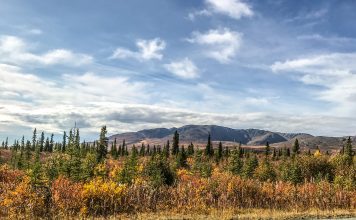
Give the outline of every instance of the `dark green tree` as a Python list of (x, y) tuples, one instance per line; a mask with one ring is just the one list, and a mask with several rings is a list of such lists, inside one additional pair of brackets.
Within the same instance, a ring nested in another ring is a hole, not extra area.
[(347, 141), (346, 142), (345, 150), (345, 154), (350, 157), (352, 157), (353, 153), (352, 146), (352, 142), (351, 137), (348, 137)]
[(172, 155), (177, 155), (179, 151), (179, 135), (177, 130), (176, 130), (173, 137), (172, 151)]
[(267, 142), (265, 148), (265, 154), (267, 158), (270, 153), (270, 147), (269, 142)]
[(32, 149), (34, 152), (36, 148), (37, 138), (37, 129), (35, 128), (33, 132), (32, 143)]
[(187, 154), (188, 155), (190, 156), (194, 154), (194, 146), (192, 142), (188, 145)]
[(40, 143), (39, 141), (40, 146), (39, 147), (41, 153), (44, 149), (45, 136), (43, 130), (41, 133)]
[(184, 146), (182, 146), (180, 151), (179, 151), (177, 156), (176, 161), (177, 168), (181, 168), (182, 166), (184, 168), (188, 166), (187, 161), (187, 156)]
[(97, 150), (97, 162), (99, 163), (103, 161), (106, 158), (108, 145), (108, 138), (106, 136), (107, 133), (106, 126), (103, 126), (101, 129), (98, 145)]
[(64, 131), (63, 134), (63, 138), (62, 142), (61, 151), (64, 153), (66, 150), (67, 138), (66, 131)]
[(223, 156), (223, 146), (221, 141), (220, 140), (218, 147), (217, 156), (218, 160), (222, 160), (221, 159)]
[(208, 140), (205, 150), (205, 155), (209, 157), (213, 156), (214, 153), (211, 141), (211, 137), (210, 132), (208, 136)]
[(298, 139), (296, 138), (292, 149), (293, 155), (299, 154), (300, 152), (300, 148)]

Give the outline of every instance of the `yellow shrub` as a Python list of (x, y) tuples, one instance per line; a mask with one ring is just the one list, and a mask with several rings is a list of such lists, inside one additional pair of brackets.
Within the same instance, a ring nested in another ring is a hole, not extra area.
[(120, 205), (122, 201), (121, 200), (127, 189), (126, 185), (118, 184), (111, 180), (104, 181), (102, 178), (96, 178), (83, 186), (82, 197), (83, 202), (85, 207), (82, 207), (82, 213), (86, 214), (90, 213), (96, 215), (102, 214), (107, 215), (115, 212), (120, 211)]

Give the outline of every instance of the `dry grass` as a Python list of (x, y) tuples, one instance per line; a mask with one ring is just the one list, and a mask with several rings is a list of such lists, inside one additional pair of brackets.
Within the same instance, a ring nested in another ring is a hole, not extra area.
[[(274, 219), (306, 219), (315, 218), (319, 219), (342, 218), (349, 218), (356, 219), (356, 210), (322, 210), (296, 211), (283, 211), (279, 210), (257, 209), (247, 209), (243, 210), (213, 210), (208, 213), (204, 214), (198, 213), (172, 213), (168, 212), (148, 213), (140, 213), (132, 215), (120, 215), (112, 216), (105, 219), (136, 219), (149, 220), (180, 219), (199, 219), (203, 220), (212, 219)], [(103, 219), (102, 217), (97, 219)]]

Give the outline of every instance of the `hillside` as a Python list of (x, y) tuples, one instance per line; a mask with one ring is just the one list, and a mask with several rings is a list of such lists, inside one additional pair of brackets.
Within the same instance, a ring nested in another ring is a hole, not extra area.
[(304, 148), (308, 148), (315, 149), (317, 146), (323, 149), (339, 149), (342, 144), (344, 137), (333, 137), (315, 136), (303, 133), (285, 133), (269, 131), (257, 129), (236, 129), (214, 125), (187, 125), (177, 128), (163, 128), (147, 129), (135, 132), (122, 133), (110, 136), (108, 140), (112, 141), (116, 138), (120, 144), (124, 139), (127, 144), (137, 144), (144, 143), (160, 145), (166, 144), (167, 140), (172, 140), (173, 133), (177, 130), (180, 136), (180, 140), (183, 145), (192, 142), (198, 145), (205, 145), (208, 135), (211, 134), (211, 138), (213, 142), (223, 141), (225, 145), (232, 145), (240, 143), (247, 146), (263, 146), (268, 142), (276, 147), (291, 146), (297, 137), (303, 149)]

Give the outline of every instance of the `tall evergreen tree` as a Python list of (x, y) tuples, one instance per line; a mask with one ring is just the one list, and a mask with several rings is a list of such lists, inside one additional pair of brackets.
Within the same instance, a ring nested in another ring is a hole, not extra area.
[(167, 142), (165, 146), (164, 145), (164, 150), (163, 150), (166, 157), (167, 159), (169, 157), (170, 151), (170, 143), (168, 139)]
[(63, 134), (63, 138), (62, 142), (61, 151), (64, 152), (66, 151), (67, 139), (66, 131), (64, 131)]
[(41, 133), (40, 144), (39, 142), (40, 146), (39, 145), (40, 149), (39, 147), (40, 151), (41, 153), (44, 149), (44, 146), (45, 138), (43, 130)]
[(172, 151), (172, 155), (177, 155), (179, 151), (179, 135), (177, 130), (176, 130), (173, 137)]
[(103, 126), (101, 129), (100, 138), (99, 136), (99, 141), (97, 149), (97, 162), (101, 162), (106, 158), (107, 152), (108, 142), (108, 138), (106, 136), (107, 133), (106, 126)]
[(184, 147), (184, 145), (182, 145), (181, 149), (178, 153), (176, 161), (177, 165), (178, 168), (185, 167), (189, 166), (187, 164), (187, 157)]
[(52, 132), (50, 140), (49, 152), (53, 152), (54, 144), (54, 135)]
[(34, 151), (36, 149), (37, 137), (37, 129), (35, 128), (33, 132), (32, 143), (32, 150)]
[(265, 150), (265, 154), (267, 158), (270, 153), (270, 146), (268, 141), (266, 144)]
[(294, 155), (297, 154), (301, 153), (300, 152), (300, 148), (298, 139), (296, 138), (293, 146), (292, 151)]
[(229, 159), (229, 169), (232, 173), (236, 175), (240, 175), (242, 171), (243, 163), (241, 158), (240, 157), (239, 151), (236, 149), (234, 150), (233, 150), (230, 158)]
[(353, 153), (352, 146), (352, 142), (351, 137), (348, 137), (347, 142), (346, 140), (345, 153), (346, 155), (352, 157)]
[(6, 137), (5, 145), (5, 149), (8, 149), (8, 137)]
[(223, 148), (222, 143), (220, 140), (218, 147), (217, 156), (217, 157), (219, 161), (222, 157), (223, 155)]
[(26, 144), (25, 151), (25, 159), (27, 167), (28, 170), (30, 166), (31, 154), (31, 142), (28, 140)]
[(187, 155), (193, 155), (194, 153), (194, 146), (192, 142), (191, 141), (190, 145), (188, 145)]
[(208, 138), (208, 142), (205, 149), (205, 155), (209, 156), (209, 157), (213, 155), (214, 153), (211, 141), (211, 136), (209, 132)]
[(47, 136), (44, 147), (44, 151), (47, 151), (48, 153), (50, 146), (49, 138)]

